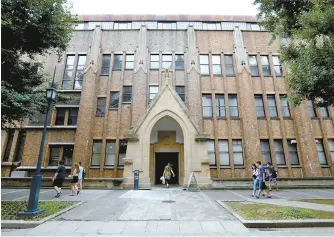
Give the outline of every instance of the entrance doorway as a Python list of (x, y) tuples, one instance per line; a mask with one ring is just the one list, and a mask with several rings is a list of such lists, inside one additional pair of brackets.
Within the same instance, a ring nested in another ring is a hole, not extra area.
[(162, 175), (164, 171), (165, 166), (169, 163), (172, 164), (172, 168), (175, 175), (175, 177), (170, 179), (169, 184), (179, 184), (179, 153), (177, 152), (156, 152), (155, 155), (155, 184), (161, 184), (161, 182), (160, 178)]

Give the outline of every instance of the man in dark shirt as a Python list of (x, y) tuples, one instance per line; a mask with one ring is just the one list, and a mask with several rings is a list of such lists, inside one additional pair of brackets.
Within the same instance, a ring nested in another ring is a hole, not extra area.
[(257, 196), (256, 195), (256, 199), (257, 197), (258, 199), (262, 192), (263, 191), (265, 191), (267, 194), (267, 198), (271, 198), (271, 194), (267, 189), (267, 185), (266, 187), (265, 180), (266, 172), (264, 167), (262, 166), (261, 161), (257, 161), (256, 164), (256, 165), (259, 170), (259, 176), (258, 174), (259, 182), (259, 192)]
[(57, 193), (56, 198), (59, 198), (61, 194), (61, 188), (64, 180), (66, 176), (66, 170), (64, 165), (64, 161), (62, 160), (60, 161), (59, 162), (59, 167), (58, 167), (54, 177), (53, 178), (53, 186)]

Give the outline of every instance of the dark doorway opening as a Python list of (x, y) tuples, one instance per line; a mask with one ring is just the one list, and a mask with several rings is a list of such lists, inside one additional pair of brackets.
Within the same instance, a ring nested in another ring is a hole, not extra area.
[(169, 180), (169, 184), (179, 184), (179, 164), (178, 160), (179, 154), (178, 152), (172, 152), (174, 153), (168, 152), (156, 152), (155, 155), (155, 183), (157, 184), (161, 184), (161, 182), (160, 178), (163, 174), (165, 166), (169, 163), (172, 164), (172, 168), (175, 175), (175, 177), (172, 177), (170, 181)]

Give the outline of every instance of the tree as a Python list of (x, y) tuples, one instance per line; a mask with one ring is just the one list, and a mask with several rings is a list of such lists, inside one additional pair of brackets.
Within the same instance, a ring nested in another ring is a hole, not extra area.
[[(10, 127), (26, 118), (30, 118), (37, 112), (43, 112), (45, 105), (45, 91), (35, 89), (40, 88), (51, 78), (48, 78), (41, 72), (42, 64), (36, 60), (37, 56), (44, 55), (54, 52), (60, 55), (66, 48), (71, 36), (73, 25), (77, 21), (71, 14), (66, 4), (66, 0), (1, 0), (1, 9), (2, 13), (1, 18), (2, 44), (1, 61), (2, 65), (1, 96), (1, 105), (2, 109), (1, 124), (2, 128)], [(66, 98), (60, 96), (61, 100)]]
[(259, 5), (259, 12), (258, 17), (263, 21), (259, 23), (272, 33), (273, 39), (278, 38), (283, 39), (281, 45), (280, 52), (282, 61), (288, 70), (287, 81), (292, 93), (289, 98), (293, 105), (297, 105), (304, 99), (315, 100), (316, 104), (326, 106), (334, 106), (334, 20), (334, 0), (291, 0), (287, 1), (275, 0), (255, 0), (254, 3)]

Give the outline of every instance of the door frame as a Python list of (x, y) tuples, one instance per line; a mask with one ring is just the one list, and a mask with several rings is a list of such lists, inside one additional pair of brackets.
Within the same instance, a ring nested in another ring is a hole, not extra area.
[(180, 169), (181, 171), (180, 162), (180, 152), (155, 152), (154, 150), (154, 170), (153, 168), (154, 172), (153, 170), (154, 176), (154, 185), (159, 185), (156, 182), (156, 165), (155, 167), (156, 163), (156, 153), (177, 153), (178, 170), (178, 182), (177, 184), (179, 187), (180, 183), (180, 176), (181, 174)]

